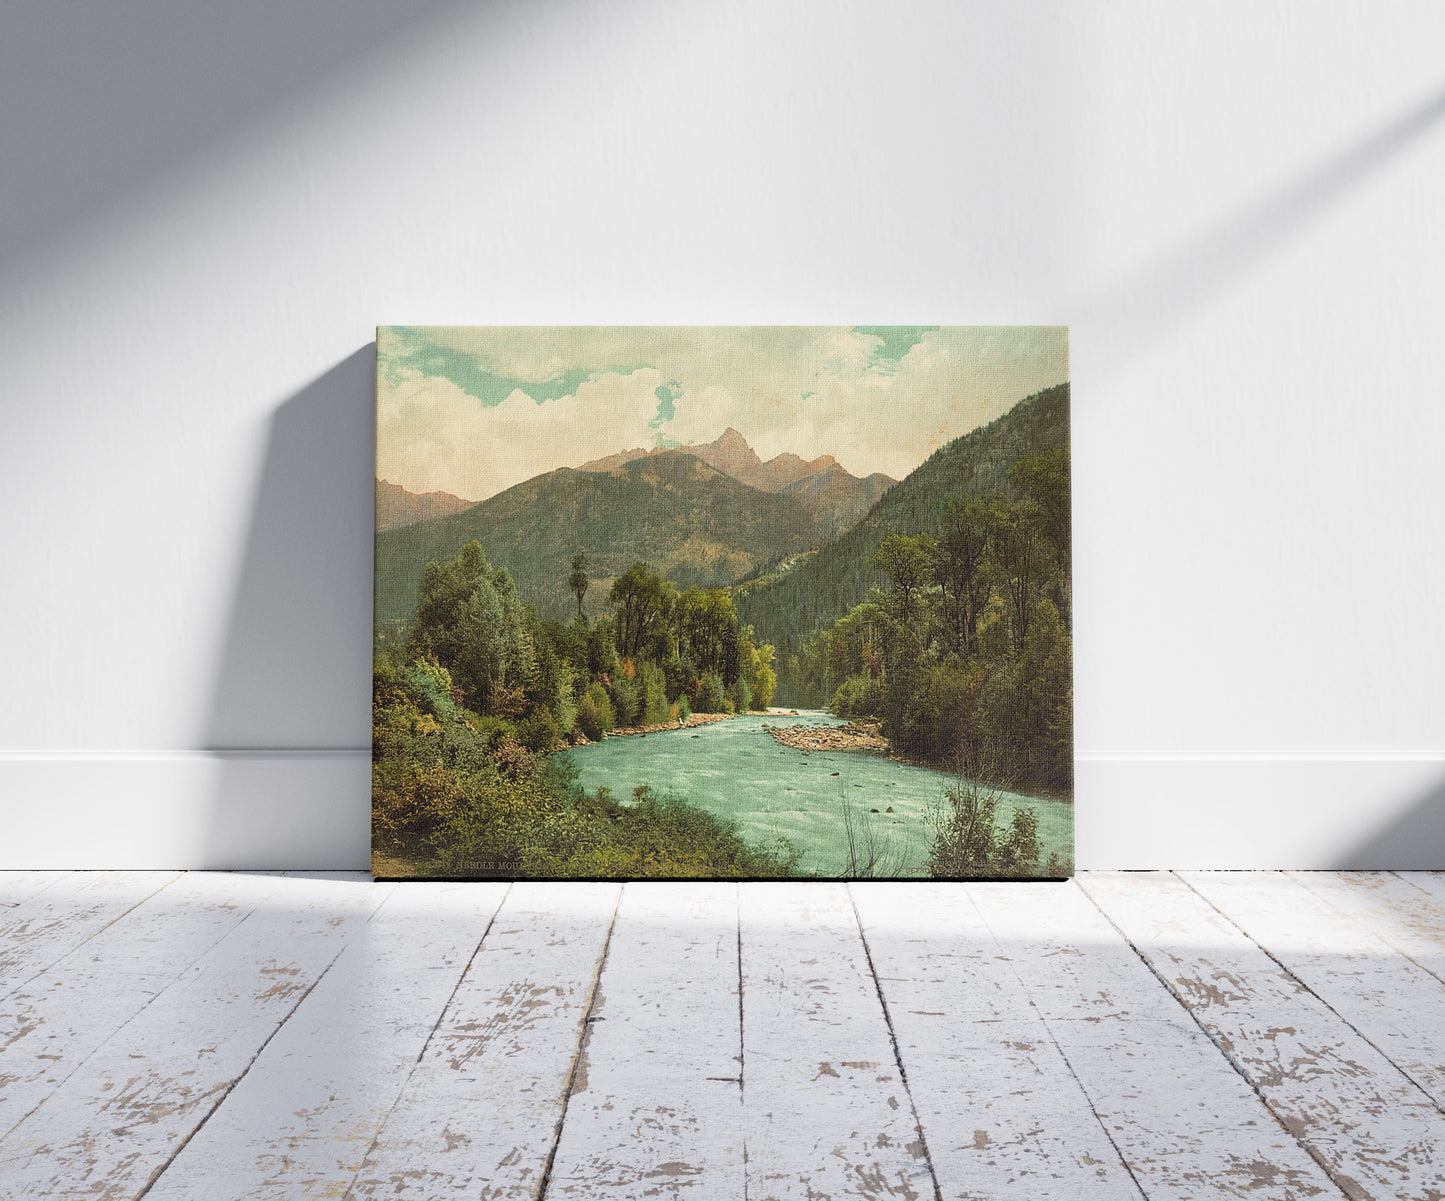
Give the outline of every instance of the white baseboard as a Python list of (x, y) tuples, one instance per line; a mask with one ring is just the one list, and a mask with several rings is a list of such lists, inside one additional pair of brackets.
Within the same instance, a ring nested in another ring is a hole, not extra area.
[(1445, 757), (1437, 754), (1342, 753), (1330, 755), (1287, 753), (1081, 755), (1077, 764), (1076, 852), (1082, 869), (1445, 869)]
[[(0, 752), (0, 868), (366, 869), (368, 863), (369, 753), (363, 749), (179, 752)], [(1445, 869), (1445, 755), (1434, 753), (1093, 753), (1079, 755), (1076, 858), (1081, 869), (1341, 869)]]
[(366, 869), (369, 865), (370, 752), (349, 749), (180, 752), (10, 752), (0, 755), (0, 868), (263, 869)]

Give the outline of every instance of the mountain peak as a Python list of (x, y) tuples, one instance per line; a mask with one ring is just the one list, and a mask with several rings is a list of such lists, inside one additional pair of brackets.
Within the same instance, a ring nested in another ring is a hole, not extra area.
[(680, 449), (697, 455), (713, 467), (746, 483), (752, 484), (750, 477), (760, 465), (760, 460), (741, 433), (730, 425), (717, 440), (706, 446)]
[(829, 453), (807, 461), (793, 452), (782, 452), (764, 462), (739, 430), (729, 425), (714, 441), (695, 445), (628, 450), (583, 464), (580, 471), (615, 472), (638, 460), (653, 462), (659, 458), (686, 454), (702, 461), (705, 465), (761, 492), (793, 494), (809, 508), (840, 529), (857, 520), (894, 480), (876, 474), (865, 481), (855, 478)]

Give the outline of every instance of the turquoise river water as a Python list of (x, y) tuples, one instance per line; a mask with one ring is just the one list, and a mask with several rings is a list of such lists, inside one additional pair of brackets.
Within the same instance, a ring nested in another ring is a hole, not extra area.
[[(847, 805), (854, 815), (855, 845), (862, 842), (862, 823), (870, 823), (874, 845), (882, 847), (890, 875), (923, 876), (933, 832), (926, 811), (940, 804), (951, 777), (938, 771), (856, 751), (806, 752), (778, 743), (765, 732), (767, 727), (844, 725), (827, 713), (806, 711), (798, 715), (747, 715), (694, 728), (606, 739), (570, 750), (588, 792), (604, 785), (625, 802), (637, 785), (649, 784), (658, 792), (673, 792), (719, 817), (733, 820), (744, 838), (755, 843), (786, 837), (802, 854), (798, 870), (814, 877), (848, 875), (849, 853), (844, 811)], [(1000, 795), (998, 818), (1005, 825), (1014, 807), (1029, 806), (1038, 812), (1042, 863), (1054, 852), (1071, 868), (1073, 855), (1073, 807), (1069, 802), (1005, 792)]]

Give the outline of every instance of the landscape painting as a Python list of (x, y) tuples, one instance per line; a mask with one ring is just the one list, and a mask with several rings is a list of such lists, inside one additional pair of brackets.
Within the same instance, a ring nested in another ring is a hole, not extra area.
[(1061, 878), (1073, 873), (1073, 732), (1069, 365), (1065, 327), (384, 327), (378, 330), (376, 541), (373, 708), (373, 873), (380, 878)]

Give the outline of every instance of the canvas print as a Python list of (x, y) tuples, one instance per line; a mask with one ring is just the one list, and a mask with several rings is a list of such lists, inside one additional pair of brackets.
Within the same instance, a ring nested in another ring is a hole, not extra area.
[(1074, 868), (1069, 346), (1065, 327), (861, 327), (385, 327), (378, 330), (375, 622), (373, 705), (373, 874), (385, 878), (1032, 878), (1069, 876)]

